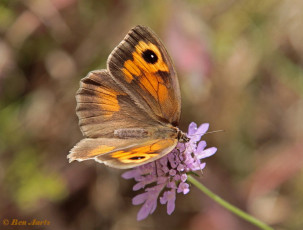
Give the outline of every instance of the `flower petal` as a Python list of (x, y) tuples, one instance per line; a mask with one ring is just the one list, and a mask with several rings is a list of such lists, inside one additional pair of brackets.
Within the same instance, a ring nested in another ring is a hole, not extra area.
[(196, 135), (198, 135), (203, 136), (207, 131), (209, 127), (209, 123), (205, 123), (201, 125), (200, 125), (197, 130), (195, 134)]
[(139, 194), (135, 196), (132, 200), (132, 204), (135, 205), (139, 205), (145, 202), (148, 196), (148, 192), (144, 192), (146, 193)]
[(184, 182), (187, 180), (187, 173), (186, 175), (185, 173), (181, 175), (181, 181)]
[(212, 147), (207, 149), (206, 149), (200, 153), (197, 154), (197, 158), (200, 159), (206, 158), (211, 156), (216, 153), (217, 149), (216, 147)]
[(171, 215), (175, 208), (176, 192), (176, 191), (177, 190), (173, 189), (169, 191), (168, 192), (168, 196), (167, 207), (167, 211), (168, 215)]
[(161, 198), (160, 196), (160, 203), (162, 204), (166, 204), (168, 200), (168, 191), (165, 191), (162, 196)]
[(202, 170), (205, 168), (206, 164), (205, 162), (201, 163), (201, 164), (197, 162), (199, 164), (192, 165), (194, 166), (190, 169), (193, 171)]
[(132, 170), (130, 170), (123, 173), (122, 176), (124, 179), (130, 179), (136, 177), (138, 174), (138, 170), (134, 169)]
[(186, 182), (181, 182), (179, 185), (177, 192), (179, 193), (183, 192), (181, 193), (186, 194), (190, 191), (189, 188), (189, 184), (185, 183)]
[(200, 141), (198, 144), (195, 154), (199, 154), (200, 153), (205, 149), (206, 145), (207, 145), (205, 141)]
[(175, 176), (177, 172), (175, 169), (170, 169), (169, 172), (170, 177), (171, 176)]
[(191, 135), (195, 133), (197, 129), (197, 124), (195, 122), (191, 122), (188, 128), (188, 135)]
[(152, 201), (146, 201), (143, 205), (139, 211), (137, 215), (137, 220), (139, 221), (144, 219), (155, 210), (156, 206), (156, 202)]

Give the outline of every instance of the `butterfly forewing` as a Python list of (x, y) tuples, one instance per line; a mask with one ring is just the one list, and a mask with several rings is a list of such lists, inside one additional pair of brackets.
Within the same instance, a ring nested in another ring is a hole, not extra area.
[(111, 54), (108, 60), (108, 68), (115, 81), (119, 83), (132, 98), (146, 111), (156, 120), (177, 125), (180, 118), (180, 90), (176, 74), (171, 60), (166, 50), (161, 42), (149, 28), (142, 26), (137, 26), (131, 30), (125, 38), (114, 50)]

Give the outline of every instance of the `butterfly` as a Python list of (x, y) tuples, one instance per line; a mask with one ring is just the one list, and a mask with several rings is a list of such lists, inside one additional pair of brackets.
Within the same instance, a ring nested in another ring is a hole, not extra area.
[(85, 138), (75, 145), (67, 156), (70, 162), (75, 160), (80, 161), (92, 159), (106, 165), (121, 169), (130, 168), (148, 163), (160, 158), (173, 150), (179, 142), (188, 142), (189, 138), (177, 126), (180, 120), (181, 106), (181, 100), (179, 84), (173, 64), (164, 46), (158, 37), (150, 28), (140, 25), (131, 29), (119, 45), (110, 54), (107, 61), (107, 69), (91, 71), (80, 83), (80, 88), (77, 92), (76, 97), (77, 104), (76, 111), (79, 121), (80, 128)]

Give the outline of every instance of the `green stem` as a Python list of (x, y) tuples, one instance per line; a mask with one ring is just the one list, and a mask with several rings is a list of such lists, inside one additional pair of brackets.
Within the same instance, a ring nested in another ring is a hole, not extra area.
[(194, 185), (208, 196), (219, 204), (227, 209), (237, 215), (243, 219), (260, 228), (261, 229), (268, 230), (272, 230), (274, 229), (267, 225), (263, 222), (248, 214), (236, 207), (224, 200), (220, 197), (215, 194), (207, 188), (197, 180), (193, 177), (190, 175), (189, 174), (187, 180)]

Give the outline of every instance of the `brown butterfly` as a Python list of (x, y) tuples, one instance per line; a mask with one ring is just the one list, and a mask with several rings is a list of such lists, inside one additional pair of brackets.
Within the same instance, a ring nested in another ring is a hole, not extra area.
[(186, 142), (190, 140), (177, 126), (179, 122), (181, 109), (180, 92), (177, 76), (170, 58), (163, 44), (152, 30), (144, 26), (137, 26), (130, 30), (124, 39), (111, 53), (107, 62), (107, 69), (93, 71), (81, 80), (80, 87), (76, 95), (77, 105), (76, 112), (78, 116), (80, 128), (85, 138), (72, 148), (68, 157), (70, 162), (75, 160), (80, 161), (91, 159), (116, 168), (130, 168), (150, 162), (162, 157), (174, 149), (178, 142)]

